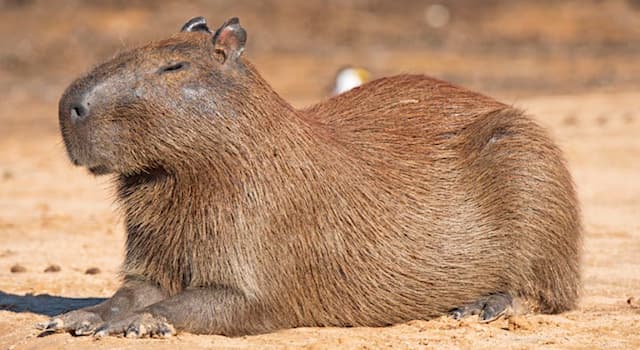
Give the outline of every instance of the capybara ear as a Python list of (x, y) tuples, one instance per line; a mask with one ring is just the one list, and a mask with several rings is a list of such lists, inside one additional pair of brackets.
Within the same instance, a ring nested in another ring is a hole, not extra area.
[(206, 20), (204, 17), (200, 16), (191, 19), (184, 24), (181, 30), (181, 32), (205, 32), (210, 34), (212, 33), (208, 26), (207, 25)]
[(229, 60), (235, 61), (241, 55), (244, 50), (247, 36), (246, 31), (240, 25), (238, 17), (233, 17), (224, 23), (221, 27), (217, 29), (212, 39), (214, 44), (216, 53), (221, 63), (223, 63)]

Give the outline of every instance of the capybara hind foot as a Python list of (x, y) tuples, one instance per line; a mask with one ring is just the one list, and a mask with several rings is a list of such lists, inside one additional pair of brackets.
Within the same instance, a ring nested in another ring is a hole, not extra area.
[(480, 320), (483, 322), (491, 322), (497, 319), (506, 313), (508, 309), (512, 306), (513, 299), (508, 293), (495, 293), (481, 298), (474, 302), (454, 309), (450, 311), (450, 316), (457, 320), (473, 315), (479, 315)]

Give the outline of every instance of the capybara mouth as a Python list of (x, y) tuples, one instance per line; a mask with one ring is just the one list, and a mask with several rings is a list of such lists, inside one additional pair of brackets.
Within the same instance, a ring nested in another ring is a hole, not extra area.
[(121, 178), (125, 183), (133, 185), (137, 185), (155, 182), (159, 181), (169, 176), (169, 172), (161, 166), (153, 166), (129, 173), (122, 173)]
[(98, 176), (99, 175), (103, 175), (107, 174), (111, 172), (108, 167), (107, 167), (103, 165), (96, 165), (98, 166), (94, 166), (88, 167), (89, 172), (94, 175)]

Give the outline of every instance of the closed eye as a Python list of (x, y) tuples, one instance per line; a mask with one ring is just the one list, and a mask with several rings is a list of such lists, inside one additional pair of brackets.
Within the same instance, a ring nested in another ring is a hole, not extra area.
[(178, 63), (172, 64), (164, 66), (158, 69), (157, 73), (160, 74), (171, 72), (176, 72), (185, 69), (189, 67), (189, 62), (180, 62)]

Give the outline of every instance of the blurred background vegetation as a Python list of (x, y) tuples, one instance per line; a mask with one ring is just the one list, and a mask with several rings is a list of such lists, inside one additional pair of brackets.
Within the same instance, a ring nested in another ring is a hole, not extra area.
[(248, 44), (245, 54), (281, 94), (298, 106), (309, 104), (328, 95), (336, 71), (344, 65), (358, 65), (369, 69), (374, 77), (402, 73), (424, 73), (511, 100), (530, 95), (635, 90), (640, 86), (640, 0), (525, 1), (513, 0), (456, 0), (442, 1), (394, 0), (324, 0), (210, 1), (79, 0), (59, 1), (29, 0), (0, 0), (0, 118), (19, 123), (41, 121), (51, 130), (56, 128), (56, 103), (66, 85), (78, 75), (121, 50), (172, 35), (191, 17), (203, 15), (214, 29), (228, 17), (238, 16), (248, 32)]

